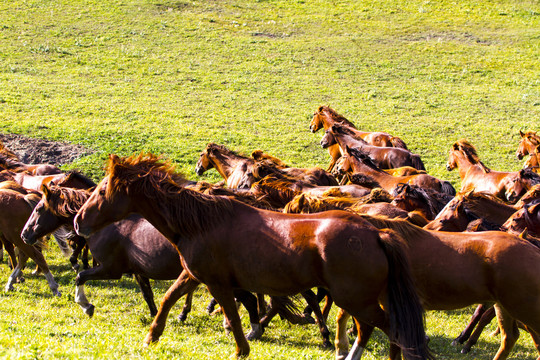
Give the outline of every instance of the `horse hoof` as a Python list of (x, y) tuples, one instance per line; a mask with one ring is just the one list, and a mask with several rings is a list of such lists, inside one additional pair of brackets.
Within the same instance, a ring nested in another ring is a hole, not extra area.
[(323, 347), (326, 349), (334, 349), (334, 345), (329, 340), (325, 339), (323, 342)]
[(187, 318), (187, 314), (182, 313), (178, 316), (178, 320), (182, 322), (185, 322)]
[(53, 295), (59, 297), (61, 296), (61, 292), (57, 290), (53, 290)]
[(14, 290), (14, 287), (11, 285), (6, 285), (5, 288), (5, 292), (9, 292)]
[(74, 264), (73, 263), (72, 268), (75, 272), (79, 272), (78, 271), (80, 267), (81, 266), (77, 263), (78, 264)]
[(304, 314), (303, 319), (302, 325), (303, 324), (316, 324), (316, 320), (310, 315), (308, 314)]
[(470, 348), (463, 348), (461, 351), (462, 354), (466, 354), (470, 352)]
[(90, 304), (90, 306), (84, 310), (85, 314), (86, 314), (91, 318), (93, 316), (95, 308), (94, 305)]
[(264, 330), (262, 326), (258, 324), (252, 324), (252, 330), (246, 335), (246, 339), (249, 341), (257, 340), (261, 338), (264, 332)]
[(22, 276), (21, 276), (17, 278), (16, 281), (18, 283), (23, 283), (25, 282), (25, 278)]

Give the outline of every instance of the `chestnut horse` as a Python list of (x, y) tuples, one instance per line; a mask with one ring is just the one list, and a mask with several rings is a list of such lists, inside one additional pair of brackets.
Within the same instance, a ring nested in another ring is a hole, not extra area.
[(532, 154), (536, 148), (540, 145), (540, 136), (534, 131), (529, 130), (524, 133), (521, 130), (520, 133), (521, 139), (518, 145), (518, 148), (516, 152), (516, 156), (520, 161), (526, 154)]
[[(327, 106), (320, 106), (314, 114), (310, 124), (310, 129), (312, 133), (314, 133), (323, 127), (326, 130), (335, 123), (339, 123), (353, 129), (357, 128), (351, 122), (331, 108)], [(408, 149), (404, 141), (385, 132), (364, 132), (356, 130), (356, 133), (358, 137), (363, 139), (370, 144), (374, 146), (394, 147)], [(327, 148), (332, 160), (328, 170), (331, 172), (336, 162), (342, 155), (337, 145), (333, 145)]]
[[(540, 279), (537, 275), (540, 271), (540, 249), (517, 236), (498, 231), (493, 231), (474, 233), (459, 233), (427, 231), (402, 220), (391, 220), (363, 215), (362, 217), (378, 228), (394, 230), (407, 241), (409, 258), (415, 281), (425, 309), (436, 310), (446, 310), (457, 309), (477, 303), (494, 303), (501, 332), (501, 345), (494, 359), (498, 360), (507, 358), (519, 336), (517, 321), (522, 322), (532, 336), (536, 349), (540, 354)], [(336, 331), (336, 348), (339, 354), (346, 353), (348, 342), (345, 326), (347, 314), (342, 312), (338, 317), (338, 327)], [(365, 344), (374, 327), (364, 326), (360, 333), (361, 344)]]
[(539, 145), (535, 148), (534, 148), (533, 152), (529, 153), (529, 157), (527, 159), (524, 164), (524, 168), (526, 168), (530, 169), (534, 172), (536, 173), (540, 173), (540, 145)]
[[(363, 322), (383, 329), (393, 342), (403, 348), (408, 358), (430, 358), (424, 335), (422, 310), (410, 279), (407, 263), (397, 260), (403, 252), (400, 241), (392, 232), (377, 229), (356, 215), (340, 211), (334, 211), (321, 214), (293, 215), (257, 209), (228, 198), (201, 194), (184, 187), (185, 179), (175, 172), (172, 165), (151, 154), (122, 158), (111, 155), (106, 176), (100, 183), (75, 218), (75, 228), (79, 234), (88, 234), (133, 212), (141, 213), (178, 248), (184, 266), (191, 276), (206, 284), (210, 292), (220, 304), (229, 322), (237, 345), (236, 356), (248, 356), (249, 346), (243, 333), (232, 290), (236, 288), (274, 295), (291, 295), (316, 287), (323, 287), (329, 290), (336, 304), (350, 312), (358, 323)], [(163, 303), (146, 339), (146, 344), (157, 341), (162, 332), (167, 314), (182, 288), (186, 275), (182, 275), (166, 294), (167, 303)]]
[(29, 257), (33, 260), (42, 272), (47, 280), (52, 293), (60, 297), (58, 286), (53, 276), (41, 251), (35, 247), (24, 243), (20, 236), (22, 228), (30, 215), (35, 204), (39, 201), (39, 197), (34, 194), (25, 195), (13, 190), (2, 190), (0, 192), (0, 234), (4, 243), (9, 242), (19, 250), (17, 257), (18, 259), (13, 258), (15, 254), (8, 251), (11, 258), (12, 264), (16, 264), (11, 274), (5, 287), (6, 291), (13, 290), (13, 284), (20, 275)]
[(415, 185), (405, 184), (401, 184), (394, 190), (394, 198), (391, 203), (400, 208), (407, 211), (416, 211), (423, 215), (428, 220), (433, 220), (437, 215), (446, 205), (449, 201), (453, 199), (453, 196), (448, 194), (443, 193), (427, 188), (423, 188)]
[(449, 158), (446, 167), (449, 172), (457, 167), (462, 181), (461, 188), (461, 192), (472, 189), (478, 192), (486, 192), (494, 195), (504, 200), (515, 203), (531, 186), (540, 183), (540, 176), (527, 169), (523, 169), (517, 172), (508, 172), (494, 171), (490, 169), (481, 162), (474, 147), (467, 141), (463, 139), (454, 143), (449, 153)]
[(17, 159), (15, 159), (6, 154), (0, 153), (0, 169), (8, 170), (16, 172), (27, 172), (33, 175), (48, 175), (59, 174), (63, 172), (57, 167), (53, 165), (47, 164), (26, 164)]
[(336, 144), (339, 146), (342, 156), (347, 145), (352, 148), (357, 148), (368, 154), (375, 164), (382, 169), (397, 168), (407, 166), (420, 170), (425, 170), (425, 167), (419, 155), (411, 153), (410, 151), (401, 148), (385, 147), (381, 147), (370, 145), (363, 139), (356, 139), (354, 130), (346, 126), (336, 123), (327, 129), (321, 141), (321, 145), (324, 149)]
[(368, 155), (358, 149), (346, 147), (345, 152), (346, 159), (341, 162), (341, 171), (348, 173), (360, 173), (371, 177), (380, 184), (380, 187), (391, 193), (401, 184), (410, 184), (448, 194), (455, 195), (455, 190), (451, 184), (447, 181), (443, 181), (427, 174), (421, 174), (406, 176), (393, 176), (385, 172), (376, 166)]

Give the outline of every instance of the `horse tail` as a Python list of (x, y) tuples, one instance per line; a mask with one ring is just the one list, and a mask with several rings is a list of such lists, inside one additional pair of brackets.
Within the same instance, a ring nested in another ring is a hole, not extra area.
[(424, 312), (412, 278), (409, 262), (405, 252), (405, 246), (397, 234), (392, 231), (387, 229), (380, 230), (379, 242), (383, 250), (388, 261), (388, 297), (387, 301), (390, 326), (390, 339), (401, 347), (405, 358), (424, 359), (433, 359), (427, 344), (424, 327)]
[(412, 167), (413, 167), (418, 170), (426, 170), (424, 165), (419, 155), (415, 154), (412, 154), (411, 159)]
[(281, 318), (286, 320), (293, 324), (300, 324), (305, 322), (305, 316), (303, 315), (299, 306), (300, 303), (298, 298), (296, 297), (291, 298), (290, 296), (271, 296), (271, 307), (279, 314)]
[(441, 188), (442, 193), (448, 194), (452, 196), (454, 196), (456, 195), (456, 191), (455, 189), (449, 181), (442, 181)]
[(71, 230), (69, 226), (63, 225), (53, 232), (54, 238), (62, 252), (65, 257), (70, 257), (73, 251), (69, 244), (70, 240), (76, 235), (72, 229)]
[(400, 138), (398, 137), (392, 136), (390, 139), (391, 144), (392, 142), (393, 147), (400, 148), (407, 150), (408, 150), (406, 143)]

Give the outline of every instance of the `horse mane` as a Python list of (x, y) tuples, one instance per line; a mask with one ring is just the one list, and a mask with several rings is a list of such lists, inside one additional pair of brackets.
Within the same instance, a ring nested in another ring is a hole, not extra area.
[(218, 153), (226, 157), (245, 158), (249, 159), (249, 158), (234, 151), (226, 147), (226, 146), (211, 142), (209, 143), (208, 143), (205, 149), (206, 152), (211, 152)]
[(226, 218), (233, 215), (232, 210), (233, 200), (228, 197), (203, 194), (185, 187), (190, 182), (181, 174), (175, 172), (175, 167), (170, 160), (165, 160), (161, 157), (150, 153), (143, 153), (122, 158), (112, 155), (108, 161), (107, 172), (109, 179), (105, 197), (110, 200), (114, 193), (120, 191), (142, 195), (151, 199), (151, 204), (165, 213), (165, 217), (172, 220), (173, 230), (183, 236), (193, 236), (214, 227)]
[(488, 173), (492, 171), (479, 159), (477, 152), (475, 148), (471, 143), (464, 139), (460, 139), (453, 144), (453, 149), (462, 151), (467, 158), (472, 164), (476, 164), (480, 166), (485, 173)]
[(379, 229), (389, 229), (394, 231), (398, 233), (408, 244), (409, 240), (407, 239), (413, 239), (422, 236), (431, 236), (428, 230), (425, 230), (413, 224), (409, 221), (405, 219), (390, 219), (386, 217), (382, 216), (375, 216), (363, 214), (359, 214), (357, 215), (370, 222), (374, 226)]
[(263, 160), (269, 161), (273, 163), (277, 166), (285, 168), (286, 168), (290, 167), (282, 161), (282, 160), (269, 154), (265, 153), (261, 150), (257, 149), (252, 152), (251, 157), (257, 161), (265, 161)]
[(43, 187), (44, 193), (43, 197), (45, 206), (53, 215), (65, 218), (67, 218), (75, 215), (84, 204), (91, 194), (90, 190), (85, 190), (77, 189), (54, 185)]
[(538, 184), (532, 186), (520, 199), (515, 205), (515, 208), (519, 209), (520, 208), (526, 203), (535, 202), (535, 201), (540, 200), (540, 184)]
[(427, 205), (433, 216), (436, 216), (448, 203), (453, 197), (453, 196), (443, 193), (437, 191), (432, 189), (427, 188), (423, 188), (416, 185), (406, 184), (400, 183), (393, 191), (393, 195), (397, 197), (399, 195), (406, 190), (411, 193), (411, 197), (415, 197), (421, 200)]
[(55, 184), (55, 185), (62, 186), (70, 181), (75, 179), (83, 183), (87, 188), (91, 188), (96, 186), (97, 184), (91, 179), (82, 174), (80, 171), (73, 169), (75, 170), (69, 170), (66, 174), (65, 172), (65, 177), (56, 183)]
[(264, 196), (257, 196), (249, 191), (240, 191), (236, 189), (230, 189), (219, 185), (213, 184), (203, 181), (198, 181), (194, 186), (190, 186), (189, 188), (204, 194), (210, 195), (227, 196), (235, 199), (239, 201), (260, 209), (273, 210), (275, 209), (265, 198)]
[(339, 209), (343, 210), (353, 205), (356, 201), (356, 199), (348, 197), (329, 197), (321, 198), (317, 196), (305, 193), (301, 193), (293, 198), (291, 201), (286, 204), (283, 210), (284, 213), (315, 213), (319, 212)]
[(378, 181), (377, 181), (372, 177), (371, 176), (360, 173), (359, 173), (348, 174), (349, 180), (351, 183), (369, 188), (380, 188), (380, 185)]
[(354, 128), (356, 128), (354, 124), (348, 120), (343, 116), (339, 114), (333, 109), (328, 106), (323, 105), (319, 107), (318, 112), (328, 117), (334, 121), (345, 125)]
[(540, 175), (535, 172), (530, 168), (524, 168), (519, 171), (519, 176), (521, 179), (530, 181), (532, 185), (536, 185), (540, 184)]
[(526, 138), (534, 145), (540, 145), (540, 136), (536, 134), (538, 133), (536, 131), (528, 130), (523, 133), (522, 132), (522, 137)]
[(12, 159), (16, 160), (20, 162), (21, 161), (19, 157), (11, 150), (6, 147), (4, 143), (0, 141), (0, 154), (4, 155)]
[(340, 135), (344, 135), (352, 137), (357, 141), (364, 144), (368, 144), (365, 140), (360, 137), (352, 130), (350, 126), (347, 126), (341, 123), (334, 123), (331, 128), (333, 133)]
[(262, 196), (277, 208), (283, 207), (287, 203), (292, 200), (295, 196), (300, 194), (302, 192), (292, 188), (294, 184), (290, 181), (272, 176), (266, 176), (266, 177), (257, 182), (252, 185), (251, 190), (256, 196)]
[(373, 161), (366, 153), (361, 150), (357, 148), (351, 148), (347, 147), (347, 151), (349, 155), (355, 158), (359, 161), (373, 170), (388, 175), (388, 174), (378, 167)]
[(16, 172), (24, 170), (24, 164), (17, 158), (15, 158), (6, 153), (1, 150), (0, 151), (0, 167), (6, 170), (10, 170)]

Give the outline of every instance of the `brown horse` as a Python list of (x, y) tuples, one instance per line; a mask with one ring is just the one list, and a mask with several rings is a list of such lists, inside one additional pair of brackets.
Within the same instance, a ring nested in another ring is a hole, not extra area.
[[(501, 345), (494, 359), (506, 359), (511, 351), (519, 335), (516, 321), (521, 321), (531, 334), (536, 348), (540, 352), (540, 279), (538, 275), (540, 268), (540, 249), (516, 236), (507, 233), (496, 231), (473, 233), (459, 233), (428, 231), (417, 227), (403, 220), (391, 220), (366, 216), (361, 216), (378, 228), (387, 228), (395, 231), (407, 241), (409, 258), (418, 290), (425, 308), (432, 310), (447, 310), (456, 309), (478, 303), (494, 303), (501, 332)], [(336, 348), (339, 354), (344, 354), (348, 345), (345, 326), (347, 314), (341, 314), (336, 332)], [(374, 327), (362, 324), (358, 346), (364, 346)]]
[(49, 164), (26, 164), (17, 159), (15, 159), (6, 154), (0, 153), (0, 169), (8, 170), (16, 172), (27, 172), (33, 175), (48, 175), (59, 174), (63, 172), (57, 167), (53, 165)]
[(43, 185), (56, 184), (63, 186), (82, 189), (86, 189), (94, 185), (93, 181), (76, 170), (71, 170), (70, 172), (50, 175), (32, 175), (26, 172), (15, 173), (14, 180), (25, 188), (39, 191)]
[[(107, 174), (77, 215), (74, 225), (79, 234), (90, 234), (96, 229), (125, 217), (132, 212), (141, 213), (176, 246), (182, 258), (182, 263), (191, 276), (206, 284), (210, 292), (220, 304), (229, 322), (237, 344), (236, 356), (248, 356), (249, 346), (244, 336), (232, 291), (236, 288), (275, 295), (291, 295), (319, 286), (328, 289), (337, 305), (348, 310), (356, 320), (377, 326), (389, 334), (391, 341), (402, 347), (409, 357), (429, 358), (425, 342), (421, 310), (409, 276), (408, 265), (394, 257), (402, 253), (399, 239), (386, 230), (379, 230), (357, 216), (347, 212), (335, 211), (322, 214), (291, 215), (257, 209), (228, 198), (200, 194), (184, 187), (185, 179), (174, 171), (172, 165), (150, 154), (126, 158), (110, 157)], [(186, 274), (181, 276), (166, 294), (167, 303), (163, 303), (146, 339), (147, 344), (157, 341), (162, 332), (168, 311), (182, 289)], [(395, 297), (398, 293), (403, 295), (399, 300)], [(402, 286), (397, 292), (395, 286)]]
[(289, 181), (302, 183), (311, 186), (337, 186), (338, 183), (335, 177), (330, 173), (318, 167), (308, 168), (300, 168), (290, 167), (284, 168), (277, 166), (274, 162), (268, 161), (259, 161), (251, 167), (251, 169), (245, 172), (243, 182), (253, 185), (252, 184), (268, 176), (272, 176), (277, 178), (284, 179)]
[(446, 167), (449, 172), (457, 167), (462, 181), (461, 188), (461, 192), (471, 189), (478, 192), (486, 192), (494, 195), (504, 200), (515, 203), (531, 186), (540, 183), (540, 176), (527, 169), (524, 169), (517, 172), (508, 172), (494, 171), (490, 169), (481, 162), (474, 147), (467, 141), (462, 139), (454, 143), (449, 153), (449, 158)]
[[(351, 122), (331, 108), (327, 106), (320, 106), (310, 122), (310, 130), (314, 133), (323, 127), (326, 130), (335, 123), (339, 123), (353, 129), (357, 129)], [(364, 132), (357, 130), (358, 137), (363, 139), (370, 144), (376, 146), (395, 147), (407, 149), (406, 144), (400, 138), (391, 136), (390, 134), (382, 132)], [(331, 172), (336, 162), (342, 155), (337, 145), (333, 145), (327, 148), (332, 160), (328, 170)]]
[(420, 174), (408, 176), (393, 176), (388, 174), (379, 168), (372, 162), (370, 157), (358, 149), (346, 147), (346, 151), (345, 155), (347, 159), (341, 163), (341, 171), (348, 173), (361, 173), (369, 176), (379, 183), (382, 188), (391, 193), (401, 184), (410, 184), (448, 194), (454, 195), (455, 191), (452, 185), (447, 181), (442, 181), (434, 177), (427, 174)]
[(516, 156), (520, 161), (526, 154), (532, 154), (536, 148), (540, 145), (540, 136), (534, 131), (529, 130), (525, 132), (520, 131), (521, 140), (520, 141), (516, 152)]
[(540, 173), (540, 145), (539, 145), (535, 148), (534, 148), (533, 152), (529, 153), (529, 157), (527, 159), (524, 164), (524, 168), (528, 168), (536, 173)]
[(0, 190), (0, 234), (4, 243), (9, 242), (19, 250), (16, 260), (14, 253), (10, 253), (12, 264), (16, 264), (11, 274), (5, 287), (6, 291), (13, 290), (13, 284), (20, 275), (29, 257), (35, 262), (46, 278), (53, 294), (59, 296), (58, 285), (50, 271), (43, 255), (36, 247), (24, 243), (20, 236), (22, 230), (26, 221), (32, 212), (33, 208), (40, 198), (33, 194), (24, 195), (19, 192), (11, 190)]
[(406, 211), (416, 211), (423, 215), (428, 220), (433, 220), (437, 215), (446, 205), (453, 198), (452, 195), (446, 194), (427, 188), (422, 188), (415, 185), (405, 184), (401, 184), (395, 188), (392, 204)]
[(339, 146), (342, 156), (347, 146), (351, 148), (357, 148), (368, 154), (375, 164), (382, 169), (397, 168), (407, 166), (420, 170), (425, 170), (425, 167), (419, 155), (411, 153), (410, 151), (401, 148), (385, 147), (381, 147), (370, 145), (363, 139), (356, 138), (354, 130), (346, 126), (336, 123), (327, 129), (321, 141), (321, 145), (324, 149), (336, 144)]

